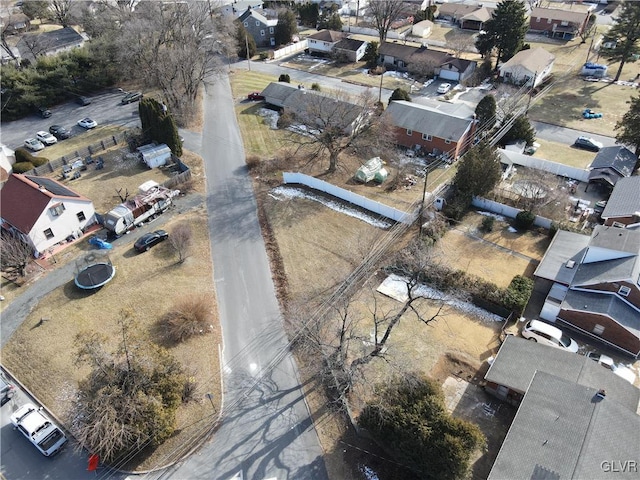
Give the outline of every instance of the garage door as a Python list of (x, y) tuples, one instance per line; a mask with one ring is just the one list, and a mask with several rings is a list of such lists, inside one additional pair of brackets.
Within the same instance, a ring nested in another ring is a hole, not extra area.
[(440, 70), (439, 79), (443, 79), (457, 81), (459, 80), (459, 72), (454, 71), (450, 70), (445, 70), (444, 68)]

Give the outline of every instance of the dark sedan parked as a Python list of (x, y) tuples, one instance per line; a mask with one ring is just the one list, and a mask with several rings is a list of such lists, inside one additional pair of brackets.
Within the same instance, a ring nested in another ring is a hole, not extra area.
[(50, 133), (60, 140), (69, 138), (71, 135), (70, 131), (66, 129), (63, 126), (59, 125), (52, 125), (49, 129), (49, 133)]
[(151, 233), (148, 233), (142, 236), (135, 242), (134, 247), (137, 252), (142, 252), (147, 251), (154, 246), (159, 243), (167, 239), (169, 235), (166, 231), (162, 230), (158, 230)]

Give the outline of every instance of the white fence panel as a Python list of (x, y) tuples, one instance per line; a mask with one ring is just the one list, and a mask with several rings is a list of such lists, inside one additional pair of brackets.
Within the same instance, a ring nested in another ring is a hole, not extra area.
[[(515, 218), (521, 210), (501, 203), (479, 197), (474, 197), (472, 201), (472, 205), (478, 208), (510, 218)], [(534, 221), (534, 225), (540, 227), (548, 229), (551, 228), (552, 220), (537, 215)]]
[(294, 54), (304, 50), (307, 48), (307, 40), (305, 39), (300, 41), (284, 47), (273, 51), (273, 59), (276, 60), (286, 56)]
[(507, 152), (501, 149), (501, 153), (511, 160), (514, 164), (523, 166), (529, 168), (541, 170), (557, 175), (577, 180), (581, 182), (588, 182), (589, 171), (581, 168), (573, 167), (559, 163), (526, 155), (515, 152)]
[(283, 172), (284, 184), (296, 183), (305, 185), (316, 190), (324, 192), (375, 213), (386, 217), (398, 222), (410, 224), (414, 222), (416, 217), (416, 212), (405, 212), (360, 195), (316, 178), (301, 173), (291, 172)]

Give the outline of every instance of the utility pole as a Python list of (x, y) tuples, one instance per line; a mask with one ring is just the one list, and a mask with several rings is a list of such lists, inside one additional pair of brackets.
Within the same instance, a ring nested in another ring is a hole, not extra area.
[(529, 109), (534, 90), (537, 77), (537, 70), (534, 74), (532, 83), (531, 87), (529, 91), (529, 95), (527, 103), (527, 107), (524, 115), (528, 114)]
[(380, 74), (379, 94), (379, 97), (378, 102), (381, 103), (381, 99), (382, 89), (384, 74), (386, 70), (384, 66), (381, 66), (382, 70)]
[(597, 35), (597, 32), (594, 28), (594, 34), (593, 34), (587, 54), (587, 56), (585, 62), (586, 64), (589, 60), (589, 57), (592, 50), (592, 49), (596, 35)]
[(247, 57), (248, 66), (248, 70), (251, 71), (250, 60), (250, 56), (248, 40), (248, 34), (245, 34), (246, 51)]
[(427, 191), (428, 175), (430, 168), (428, 164), (425, 168), (425, 176), (424, 180), (421, 205), (418, 218), (419, 224), (418, 236), (420, 239), (422, 232), (423, 216), (424, 216), (426, 196)]

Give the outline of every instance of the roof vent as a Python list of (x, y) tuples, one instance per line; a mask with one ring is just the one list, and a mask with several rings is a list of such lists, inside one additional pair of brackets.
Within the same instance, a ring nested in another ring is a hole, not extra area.
[(39, 185), (39, 190), (42, 191), (46, 191), (46, 187), (43, 185)]
[(601, 389), (597, 392), (596, 396), (601, 399), (604, 399), (606, 396), (606, 391), (605, 389)]
[(572, 269), (575, 265), (575, 261), (573, 260), (568, 260), (566, 263), (566, 268)]

